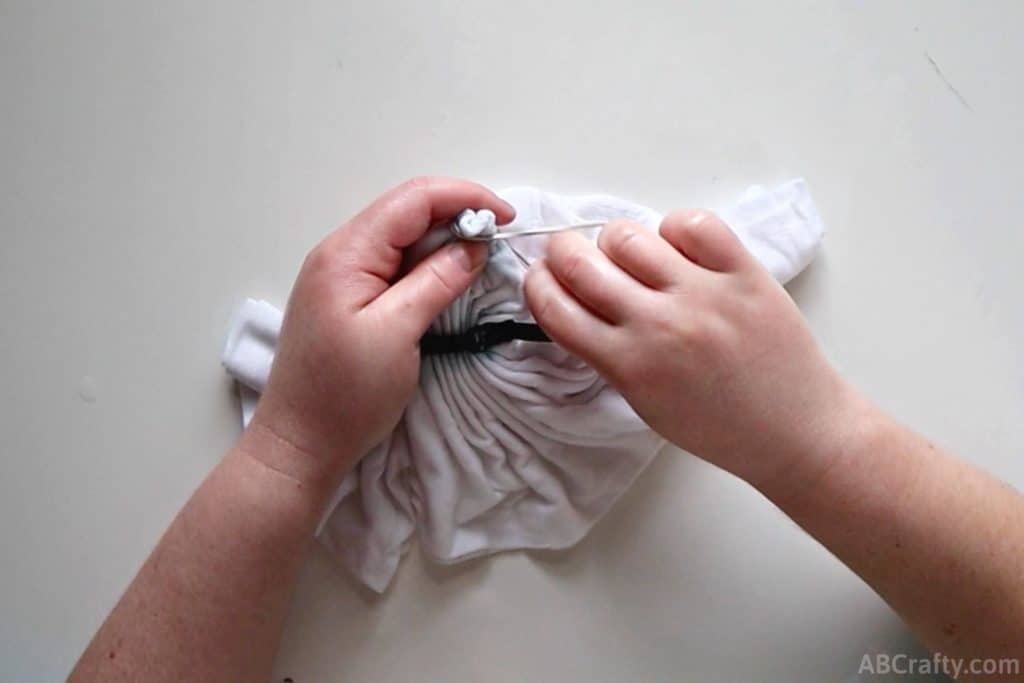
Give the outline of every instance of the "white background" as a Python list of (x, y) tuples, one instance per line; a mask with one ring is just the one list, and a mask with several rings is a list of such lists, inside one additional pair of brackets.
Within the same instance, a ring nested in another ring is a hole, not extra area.
[[(439, 173), (469, 177), (497, 187), (526, 183), (565, 193), (601, 190), (660, 209), (725, 203), (749, 185), (806, 176), (829, 228), (823, 255), (790, 289), (834, 362), (886, 409), (948, 447), (1018, 485), (1024, 484), (1022, 248), (1024, 121), (1024, 6), (1014, 2), (486, 2), (65, 2), (0, 0), (0, 541), (0, 679), (53, 680), (63, 677), (177, 510), (238, 434), (237, 399), (217, 360), (231, 309), (246, 294), (282, 305), (304, 254), (320, 237), (382, 191), (412, 174)], [(749, 488), (682, 453), (664, 453), (584, 542), (567, 553), (509, 554), (441, 570), (411, 552), (384, 598), (360, 589), (317, 549), (303, 571), (275, 675), (306, 681), (851, 680), (865, 651), (913, 652), (913, 640), (890, 610), (866, 586)]]

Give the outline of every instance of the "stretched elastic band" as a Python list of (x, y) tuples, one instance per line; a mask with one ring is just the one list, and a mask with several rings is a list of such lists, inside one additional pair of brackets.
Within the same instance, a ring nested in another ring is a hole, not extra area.
[(550, 342), (550, 339), (539, 326), (533, 323), (524, 323), (509, 320), (501, 322), (481, 324), (459, 334), (451, 335), (441, 335), (428, 333), (421, 338), (420, 343), (421, 354), (429, 355), (460, 353), (480, 353), (500, 344), (516, 340), (539, 342)]

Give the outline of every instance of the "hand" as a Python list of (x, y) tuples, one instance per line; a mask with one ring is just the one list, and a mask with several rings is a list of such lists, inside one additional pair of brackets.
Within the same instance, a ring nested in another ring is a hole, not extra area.
[(700, 210), (670, 214), (662, 223), (658, 235), (630, 222), (614, 222), (603, 229), (596, 246), (575, 233), (558, 234), (550, 240), (546, 257), (533, 265), (525, 283), (526, 298), (534, 317), (551, 338), (588, 362), (622, 393), (639, 415), (654, 429), (679, 446), (760, 486), (783, 480), (792, 486), (815, 477), (827, 467), (830, 439), (842, 432), (851, 393), (822, 355), (794, 303), (717, 216)]
[(420, 359), (418, 341), (434, 319), (467, 288), (486, 263), (487, 247), (481, 243), (454, 242), (428, 255), (400, 279), (403, 251), (425, 234), (431, 225), (452, 217), (464, 208), (491, 209), (503, 224), (514, 218), (514, 209), (487, 189), (465, 181), (437, 178), (414, 179), (384, 195), (344, 226), (328, 236), (309, 253), (296, 280), (287, 307), (275, 360), (267, 386), (242, 444), (257, 438), (260, 445), (243, 448), (266, 464), (302, 482), (322, 483), (330, 489), (354, 462), (387, 436), (397, 423), (417, 384)]

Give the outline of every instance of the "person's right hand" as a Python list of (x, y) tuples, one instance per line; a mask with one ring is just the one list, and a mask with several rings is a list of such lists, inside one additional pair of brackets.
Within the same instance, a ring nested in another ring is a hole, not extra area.
[(791, 299), (716, 215), (703, 211), (687, 211), (670, 214), (660, 226), (660, 236), (627, 221), (606, 225), (595, 245), (575, 233), (556, 234), (549, 243), (546, 258), (534, 264), (525, 284), (526, 297), (535, 319), (554, 340), (592, 365), (621, 392), (640, 416), (654, 429), (679, 446), (762, 487), (777, 481), (788, 487), (799, 486), (825, 471), (835, 440), (850, 426), (856, 401), (851, 391), (825, 359)]

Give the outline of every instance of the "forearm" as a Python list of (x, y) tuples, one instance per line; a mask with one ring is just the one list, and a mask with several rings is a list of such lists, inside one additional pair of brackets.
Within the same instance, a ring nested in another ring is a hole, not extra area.
[(418, 178), (390, 191), (341, 228), (331, 233), (308, 254), (291, 293), (269, 379), (256, 413), (239, 444), (203, 483), (174, 522), (85, 652), (71, 676), (72, 680), (266, 680), (269, 676), (293, 584), (324, 506), (340, 481), (362, 455), (392, 432), (417, 384), (420, 367), (418, 342), (433, 321), (477, 278), (488, 258), (486, 244), (459, 241), (423, 257), (412, 269), (402, 275), (403, 252), (436, 225), (470, 207), (490, 210), (501, 225), (514, 219), (514, 208), (480, 185), (448, 178)]
[(874, 588), (904, 618), (931, 649), (950, 656), (975, 657), (1024, 656), (1024, 499), (1014, 490), (977, 469), (940, 451), (925, 439), (900, 426), (861, 399), (847, 427), (835, 444), (835, 459), (803, 494), (780, 494), (768, 487), (763, 492)]
[(1024, 499), (986, 475), (939, 452), (926, 441), (894, 424), (848, 388), (827, 362), (793, 302), (723, 221), (704, 211), (682, 211), (665, 217), (656, 237), (639, 225), (612, 222), (602, 230), (596, 246), (569, 232), (551, 237), (545, 257), (533, 264), (523, 289), (532, 313), (550, 338), (597, 368), (650, 426), (675, 444), (751, 482), (877, 590), (913, 626), (927, 644), (945, 654), (969, 657), (1024, 656)]
[(322, 493), (264, 464), (265, 460), (250, 456), (252, 449), (284, 460), (286, 446), (270, 437), (247, 433), (240, 445), (231, 451), (207, 478), (179, 514), (81, 658), (69, 680), (105, 680), (181, 681), (186, 680), (268, 680), (292, 589), (317, 521), (323, 498)]

